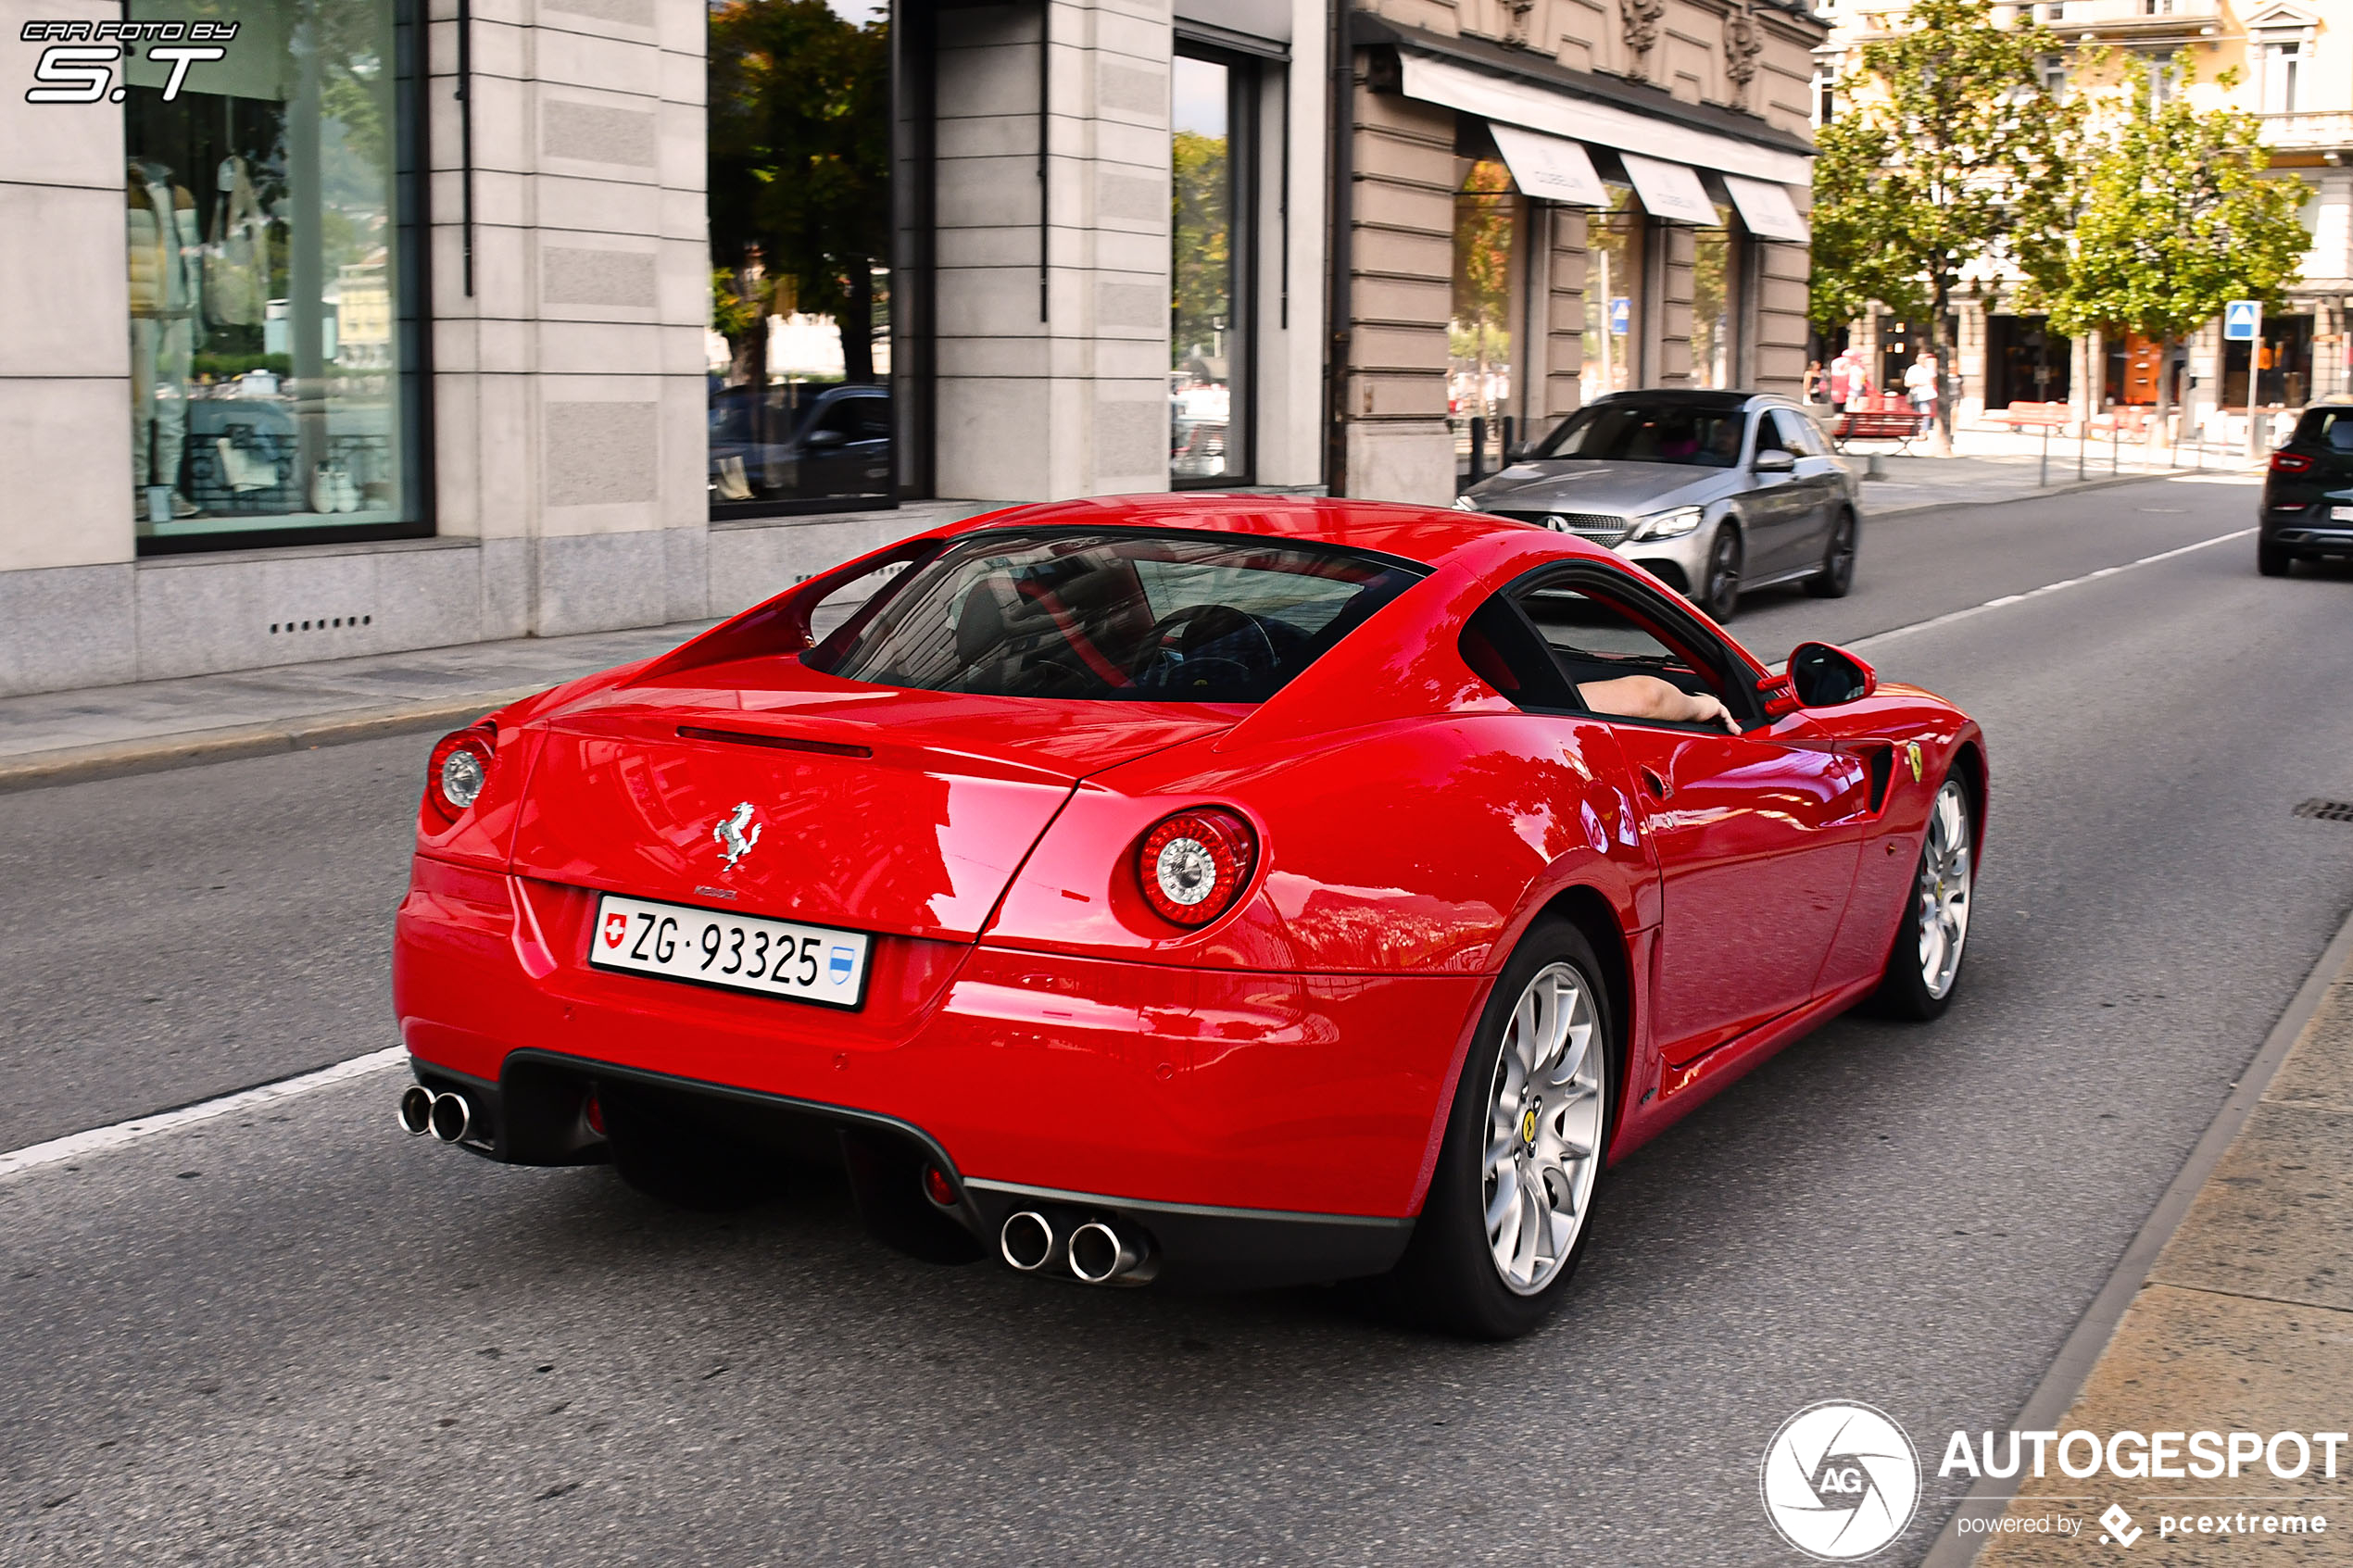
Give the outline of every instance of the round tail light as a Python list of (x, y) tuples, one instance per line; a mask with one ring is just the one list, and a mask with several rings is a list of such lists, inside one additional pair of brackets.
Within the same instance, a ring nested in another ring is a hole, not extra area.
[(1231, 811), (1210, 809), (1189, 810), (1165, 819), (1152, 828), (1139, 846), (1138, 870), (1146, 898), (1157, 914), (1175, 923), (1189, 927), (1207, 924), (1227, 909), (1251, 877), (1255, 859), (1254, 836), (1247, 822)]
[(435, 746), (429, 760), (424, 797), (426, 805), (444, 821), (452, 823), (477, 800), (487, 784), (495, 759), (492, 732), (484, 725), (446, 735)]

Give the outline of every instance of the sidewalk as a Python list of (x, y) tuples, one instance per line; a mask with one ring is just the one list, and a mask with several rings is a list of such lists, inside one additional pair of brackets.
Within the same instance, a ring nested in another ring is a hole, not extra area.
[(699, 622), (555, 638), (529, 638), (0, 699), (0, 792), (439, 728), (453, 728), (515, 699), (585, 674), (665, 650), (712, 623)]
[[(2262, 1056), (2247, 1082), (2261, 1091), (2140, 1286), (2062, 1418), (2022, 1423), (2065, 1432), (2196, 1432), (2312, 1435), (2353, 1428), (2353, 921), (2322, 961), (2328, 987), (2268, 1083), (2259, 1083)], [(2324, 1477), (2317, 1444), (2308, 1474), (2280, 1480), (2260, 1459), (2214, 1479), (2118, 1480), (2104, 1470), (2089, 1480), (2069, 1479), (2054, 1466), (2043, 1480), (2027, 1479), (2007, 1513), (2022, 1520), (2065, 1512), (2084, 1521), (2081, 1536), (1995, 1535), (1975, 1560), (1980, 1568), (2041, 1568), (2117, 1554), (2101, 1541), (2099, 1516), (2112, 1501), (2132, 1517), (2133, 1560), (2166, 1565), (2241, 1562), (2353, 1562), (2353, 1451), (2340, 1447), (2335, 1478)], [(2325, 1532), (2302, 1537), (2262, 1530), (2263, 1520), (2293, 1513), (2325, 1517)], [(2191, 1534), (2160, 1534), (2164, 1515), (2192, 1519)], [(2283, 1468), (2294, 1465), (2293, 1447), (2282, 1449)], [(2227, 1516), (2231, 1535), (2210, 1529)]]
[[(2186, 472), (2243, 473), (2260, 471), (2239, 452), (2185, 445), (2178, 450), (2150, 449), (2137, 443), (2094, 441), (2082, 446), (2080, 481), (2077, 442), (2054, 434), (2049, 440), (2046, 464), (2043, 434), (1977, 426), (1956, 430), (1956, 456), (1946, 459), (1925, 456), (1925, 443), (1912, 443), (1913, 456), (1893, 456), (1885, 443), (1858, 443), (1844, 457), (1864, 481), (1862, 492), (1866, 518), (1881, 519), (1947, 506), (1990, 504), (2097, 488), (2135, 480)], [(1884, 478), (1867, 476), (1873, 451)]]
[[(674, 646), (713, 622), (706, 621), (557, 638), (529, 638), (0, 699), (0, 792), (455, 726), (533, 692)], [(1967, 428), (1956, 435), (1961, 451), (1952, 458), (1881, 456), (1885, 477), (1864, 484), (1866, 516), (1880, 519), (1942, 507), (2010, 501), (2188, 470), (2191, 453), (2184, 451), (2183, 468), (2145, 466), (2148, 454), (2133, 445), (2119, 449), (2119, 475), (2109, 478), (2106, 447), (2091, 450), (2087, 482), (2075, 482), (2073, 445), (2055, 442), (2045, 486), (2039, 436)], [(1861, 452), (1850, 455), (1859, 473), (1867, 459)]]

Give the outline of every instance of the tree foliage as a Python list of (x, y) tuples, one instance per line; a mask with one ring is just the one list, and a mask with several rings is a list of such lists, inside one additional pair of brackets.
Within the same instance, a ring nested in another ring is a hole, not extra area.
[[(2054, 264), (2041, 236), (2057, 232), (2068, 192), (2061, 149), (2070, 109), (2041, 88), (2038, 62), (2059, 44), (2039, 26), (1996, 26), (1988, 0), (1915, 0), (1893, 36), (1865, 45), (1858, 73), (1844, 83), (1844, 112), (1820, 130), (1815, 178), (1812, 315), (1829, 327), (1867, 314), (1874, 300), (1904, 317), (1928, 320), (1945, 376), (1955, 364), (1946, 312), (1963, 276), (2010, 260), (2036, 274)], [(1949, 450), (1952, 397), (1938, 398), (1938, 448)]]
[(848, 380), (873, 380), (874, 270), (887, 258), (890, 240), (888, 39), (886, 23), (853, 26), (819, 0), (737, 0), (711, 18), (709, 42), (709, 201), (714, 265), (738, 272), (737, 298), (759, 293), (749, 281), (758, 275), (787, 287), (798, 309), (836, 317), (841, 332)]
[(1230, 326), (1233, 257), (1229, 193), (1231, 173), (1228, 138), (1183, 130), (1172, 136), (1173, 300), (1172, 347), (1180, 364), (1186, 357), (1214, 355), (1220, 325)]
[(2150, 71), (2130, 61), (2122, 85), (2085, 94), (2095, 105), (2075, 162), (2083, 171), (2082, 207), (2072, 232), (2063, 283), (2051, 294), (2052, 324), (2073, 335), (2095, 328), (2134, 332), (2170, 345), (2196, 332), (2234, 298), (2254, 298), (2276, 307), (2310, 242), (2297, 214), (2309, 190), (2299, 180), (2262, 178), (2268, 163), (2256, 114), (2224, 107), (2200, 110), (2185, 91), (2193, 68), (2186, 52), (2173, 63), (2176, 90), (2158, 99)]

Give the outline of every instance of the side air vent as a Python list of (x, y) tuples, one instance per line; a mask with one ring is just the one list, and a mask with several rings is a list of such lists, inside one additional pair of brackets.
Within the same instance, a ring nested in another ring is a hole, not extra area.
[(858, 745), (697, 726), (680, 726), (675, 733), (682, 738), (836, 756), (861, 758), (872, 757), (871, 747)]

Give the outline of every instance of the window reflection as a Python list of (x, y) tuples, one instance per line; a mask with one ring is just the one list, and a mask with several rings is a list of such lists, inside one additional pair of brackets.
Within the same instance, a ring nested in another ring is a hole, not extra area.
[(1209, 59), (1179, 56), (1172, 62), (1172, 294), (1170, 344), (1170, 470), (1175, 482), (1238, 477), (1244, 471), (1236, 424), (1238, 207), (1234, 129), (1237, 68)]
[(1718, 225), (1694, 231), (1693, 314), (1692, 345), (1692, 382), (1695, 386), (1727, 389), (1735, 383), (1737, 353), (1733, 332), (1738, 253), (1731, 227), (1731, 208), (1718, 203)]
[(1629, 187), (1610, 186), (1610, 207), (1589, 214), (1584, 344), (1580, 379), (1581, 399), (1588, 401), (1604, 393), (1641, 386), (1642, 306), (1646, 217)]

